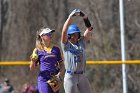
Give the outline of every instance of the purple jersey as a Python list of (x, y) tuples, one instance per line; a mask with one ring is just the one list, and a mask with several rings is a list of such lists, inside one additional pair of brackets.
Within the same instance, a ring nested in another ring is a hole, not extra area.
[[(46, 81), (50, 79), (52, 74), (52, 73), (56, 74), (60, 71), (59, 70), (58, 64), (62, 62), (63, 61), (61, 55), (60, 48), (55, 45), (50, 46), (52, 47), (46, 48), (42, 51), (39, 51), (39, 50), (35, 48), (32, 55), (32, 58), (38, 59), (38, 61), (37, 61), (40, 65), (40, 71), (38, 77), (38, 88), (40, 93), (53, 93), (52, 89), (51, 88)], [(60, 93), (58, 92), (60, 91), (56, 92), (56, 93)]]
[(40, 65), (40, 72), (39, 77), (40, 75), (42, 79), (44, 76), (44, 72), (50, 73), (55, 72), (53, 73), (58, 73), (59, 70), (58, 63), (62, 62), (61, 51), (60, 53), (60, 48), (55, 45), (51, 45), (53, 46), (49, 48), (45, 48), (45, 50), (41, 51), (39, 51), (39, 50), (35, 48), (32, 55), (35, 54), (37, 54), (38, 61)]

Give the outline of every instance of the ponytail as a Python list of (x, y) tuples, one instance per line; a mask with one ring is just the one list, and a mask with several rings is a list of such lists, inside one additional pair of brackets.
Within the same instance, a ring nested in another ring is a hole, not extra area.
[(37, 30), (36, 41), (36, 48), (41, 51), (45, 50), (44, 49), (44, 46), (42, 42), (41, 36), (39, 35), (42, 30), (41, 28), (38, 32)]

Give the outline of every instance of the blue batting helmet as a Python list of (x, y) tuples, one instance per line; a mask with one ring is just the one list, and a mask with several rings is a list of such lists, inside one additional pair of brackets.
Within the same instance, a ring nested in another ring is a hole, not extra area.
[(80, 33), (79, 27), (77, 25), (73, 24), (68, 27), (68, 31), (67, 34), (71, 34), (79, 32)]

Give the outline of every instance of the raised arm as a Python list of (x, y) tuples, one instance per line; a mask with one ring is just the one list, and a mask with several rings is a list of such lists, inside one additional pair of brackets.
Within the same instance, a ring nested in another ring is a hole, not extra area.
[(62, 31), (62, 35), (61, 37), (62, 43), (65, 43), (63, 44), (67, 43), (67, 38), (68, 40), (67, 34), (68, 26), (70, 25), (72, 16), (69, 16), (65, 23), (64, 23)]
[(79, 9), (74, 9), (70, 14), (68, 18), (65, 22), (63, 26), (61, 40), (63, 41), (61, 42), (65, 44), (66, 42), (67, 44), (67, 38), (68, 40), (67, 34), (68, 26), (70, 25), (72, 17), (75, 16), (77, 16), (79, 13), (80, 12)]
[(85, 16), (85, 15), (81, 10), (80, 12), (80, 16), (83, 17), (84, 22), (86, 27), (87, 27), (86, 31), (84, 33), (84, 37), (86, 41), (90, 41), (90, 38), (91, 32), (93, 28), (91, 25), (91, 24), (87, 16)]
[(89, 37), (91, 37), (88, 35), (91, 35), (91, 30), (92, 32), (93, 26), (92, 28), (89, 20), (88, 17), (84, 17), (84, 19), (83, 17), (85, 25), (87, 28), (85, 32), (84, 31), (84, 36), (87, 41), (89, 41)]

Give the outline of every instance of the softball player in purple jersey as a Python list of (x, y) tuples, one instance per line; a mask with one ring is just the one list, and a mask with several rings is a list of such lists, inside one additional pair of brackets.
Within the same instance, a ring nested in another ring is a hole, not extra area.
[[(56, 31), (54, 30), (52, 30), (48, 28), (42, 28), (41, 30), (37, 32), (36, 47), (33, 52), (31, 58), (30, 70), (33, 70), (39, 62), (40, 67), (40, 71), (38, 77), (38, 85), (39, 93), (54, 93), (50, 86), (49, 85), (46, 81), (50, 79), (52, 75), (56, 75), (60, 80), (60, 76), (63, 74), (64, 66), (62, 60), (60, 49), (59, 47), (54, 44), (52, 44), (52, 32)], [(59, 93), (59, 91), (55, 92), (58, 93)]]
[[(86, 42), (90, 41), (89, 40), (89, 38), (88, 38), (92, 29), (91, 25), (88, 19), (84, 14), (84, 13), (77, 9), (74, 9), (64, 24), (62, 31), (61, 43), (62, 51), (63, 49), (64, 61), (65, 68), (64, 85), (65, 93), (77, 93), (79, 90), (79, 93), (92, 93), (92, 91), (88, 80), (86, 76), (84, 75), (86, 63), (86, 59), (85, 57), (84, 50), (86, 46)], [(87, 28), (83, 36), (80, 35), (80, 31), (77, 25), (73, 24), (74, 25), (70, 25), (73, 16), (82, 16), (84, 20), (85, 24)]]

